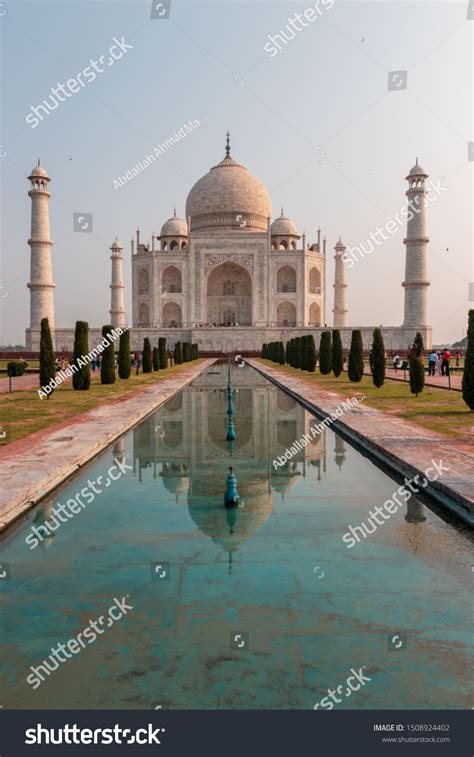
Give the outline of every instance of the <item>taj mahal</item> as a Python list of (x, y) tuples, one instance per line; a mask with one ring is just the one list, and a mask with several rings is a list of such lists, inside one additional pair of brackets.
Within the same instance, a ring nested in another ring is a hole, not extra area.
[[(132, 280), (132, 303), (131, 324), (126, 315), (123, 276), (123, 247), (116, 238), (111, 247), (111, 296), (109, 313), (104, 312), (103, 324), (130, 328), (132, 349), (141, 350), (145, 336), (155, 345), (159, 336), (166, 336), (171, 349), (177, 341), (197, 343), (201, 352), (260, 351), (262, 344), (312, 333), (318, 343), (320, 333), (327, 327), (340, 329), (344, 347), (349, 347), (352, 329), (361, 328), (365, 349), (370, 347), (374, 326), (348, 325), (346, 246), (340, 237), (334, 246), (335, 272), (333, 285), (327, 290), (326, 265), (329, 248), (318, 227), (315, 241), (309, 240), (282, 211), (273, 221), (271, 198), (264, 185), (231, 156), (230, 137), (228, 133), (224, 157), (193, 185), (187, 197), (184, 220), (175, 213), (162, 225), (160, 234), (143, 241), (139, 229), (130, 244)], [(431, 328), (428, 324), (427, 238), (425, 204), (425, 181), (429, 177), (417, 161), (407, 176), (409, 203), (416, 201), (420, 209), (407, 218), (407, 232), (405, 240), (404, 323), (400, 326), (381, 326), (387, 349), (406, 349), (418, 331), (422, 334), (426, 348), (431, 348)], [(38, 351), (41, 318), (48, 317), (56, 350), (73, 350), (74, 329), (55, 326), (52, 251), (49, 222), (50, 177), (39, 161), (28, 178), (31, 184), (29, 194), (32, 204), (30, 246), (31, 255), (30, 296), (30, 325), (26, 332), (27, 350)], [(90, 328), (90, 348), (95, 347), (101, 340), (101, 327)], [(326, 294), (329, 294), (332, 319), (327, 317)], [(79, 313), (78, 318), (87, 320), (87, 313)]]

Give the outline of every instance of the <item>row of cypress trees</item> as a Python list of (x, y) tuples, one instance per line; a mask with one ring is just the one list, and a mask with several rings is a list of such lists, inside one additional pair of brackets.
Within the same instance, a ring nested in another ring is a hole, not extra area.
[(198, 359), (199, 355), (198, 350), (198, 346), (196, 343), (182, 342), (177, 342), (174, 349), (174, 360), (175, 364), (180, 364)]
[[(76, 321), (73, 355), (73, 363), (78, 369), (72, 375), (72, 385), (75, 390), (88, 390), (91, 382), (90, 362), (80, 366), (78, 360), (89, 353), (89, 330), (88, 323), (84, 321)], [(40, 345), (40, 386), (47, 386), (55, 377), (55, 357), (48, 318), (43, 318), (41, 322)], [(158, 341), (158, 346), (152, 349), (149, 338), (145, 338), (142, 353), (142, 369), (144, 373), (165, 369), (168, 363), (166, 338), (160, 337)], [(121, 379), (128, 379), (131, 374), (131, 359), (130, 336), (129, 330), (125, 330), (119, 337), (118, 362), (118, 374)], [(102, 384), (114, 384), (116, 379), (114, 343), (110, 343), (101, 353), (101, 361), (100, 372)], [(187, 349), (188, 359), (197, 359), (198, 355), (197, 345), (188, 345)], [(107, 336), (113, 329), (112, 325), (104, 325), (102, 329), (102, 337)]]
[[(281, 341), (263, 345), (261, 356), (280, 364), (288, 364), (293, 367), (314, 372), (317, 359), (313, 335), (307, 335), (294, 338), (288, 341), (285, 349)], [(343, 372), (344, 362), (344, 355), (340, 331), (336, 328), (332, 332), (328, 330), (322, 332), (320, 340), (319, 355), (319, 370), (322, 375), (329, 375), (332, 371), (337, 378)], [(410, 390), (417, 396), (424, 388), (423, 342), (421, 334), (417, 333), (409, 358)], [(385, 383), (385, 348), (381, 328), (374, 328), (373, 341), (370, 356), (370, 366), (374, 385), (379, 388)], [(352, 330), (348, 363), (348, 377), (351, 382), (360, 382), (364, 374), (363, 345), (361, 330)], [(474, 332), (474, 316), (471, 328)]]

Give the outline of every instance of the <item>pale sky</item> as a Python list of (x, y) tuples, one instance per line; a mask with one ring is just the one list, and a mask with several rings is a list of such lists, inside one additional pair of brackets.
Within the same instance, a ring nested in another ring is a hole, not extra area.
[[(315, 2), (186, 2), (171, 0), (170, 18), (150, 20), (151, 2), (71, 2), (6, 2), (0, 5), (0, 31), (2, 39), (2, 124), (0, 153), (2, 218), (0, 280), (0, 342), (22, 342), (29, 322), (29, 246), (30, 204), (27, 178), (38, 156), (52, 178), (50, 207), (57, 326), (71, 327), (78, 318), (98, 327), (110, 320), (110, 245), (117, 234), (124, 247), (127, 322), (131, 323), (131, 292), (130, 239), (138, 225), (145, 241), (172, 215), (174, 205), (183, 218), (186, 197), (193, 183), (224, 156), (225, 132), (231, 130), (232, 156), (244, 165), (270, 190), (275, 218), (282, 206), (311, 243), (319, 225), (328, 238), (326, 322), (332, 326), (333, 249), (339, 235), (352, 247), (393, 218), (405, 200), (405, 177), (417, 158), (433, 180), (448, 188), (428, 209), (430, 316), (435, 343), (455, 341), (466, 333), (469, 282), (473, 282), (473, 166), (468, 159), (468, 143), (474, 140), (472, 97), (472, 58), (474, 21), (468, 20), (468, 1), (424, 2), (318, 2), (322, 14), (303, 28), (273, 57), (263, 48), (295, 15), (315, 6)], [(349, 325), (400, 325), (403, 317), (404, 229), (400, 230), (348, 272)], [(115, 37), (134, 47), (45, 117), (34, 130), (25, 120), (32, 106), (39, 105), (59, 83), (64, 83), (108, 51)], [(115, 189), (113, 182), (186, 123), (196, 119), (207, 121), (125, 186)], [(73, 212), (93, 213), (93, 234), (73, 232)], [(388, 92), (389, 71), (408, 71), (407, 89)]]

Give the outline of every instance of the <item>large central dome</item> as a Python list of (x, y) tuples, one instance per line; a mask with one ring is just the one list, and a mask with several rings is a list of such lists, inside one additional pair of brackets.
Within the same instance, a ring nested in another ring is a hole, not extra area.
[(229, 139), (227, 139), (226, 155), (221, 162), (195, 183), (187, 197), (186, 206), (186, 218), (191, 218), (191, 231), (201, 230), (208, 231), (230, 228), (245, 231), (267, 231), (268, 223), (272, 211), (270, 197), (264, 186), (243, 166), (237, 163), (230, 155)]

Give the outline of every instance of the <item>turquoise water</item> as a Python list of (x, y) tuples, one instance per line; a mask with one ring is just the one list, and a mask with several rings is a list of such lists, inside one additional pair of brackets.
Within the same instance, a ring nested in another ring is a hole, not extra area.
[[(272, 470), (271, 461), (316, 423), (314, 417), (250, 368), (233, 369), (236, 440), (231, 450), (226, 439), (226, 366), (217, 365), (172, 399), (29, 515), (3, 542), (0, 560), (10, 565), (11, 579), (0, 583), (4, 708), (61, 708), (310, 709), (356, 670), (371, 680), (333, 706), (340, 708), (471, 708), (472, 535), (462, 526), (443, 519), (415, 498), (363, 542), (350, 549), (341, 540), (349, 525), (360, 524), (374, 506), (383, 504), (400, 485), (329, 429), (294, 457), (284, 469)], [(26, 678), (59, 641), (65, 643), (124, 596), (133, 609), (51, 673), (35, 690)], [(56, 502), (64, 503), (99, 475), (106, 476), (115, 456), (131, 468), (33, 550), (24, 542), (32, 526), (44, 524)], [(240, 506), (230, 509), (224, 507), (225, 478), (232, 463), (238, 482)]]

